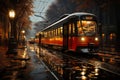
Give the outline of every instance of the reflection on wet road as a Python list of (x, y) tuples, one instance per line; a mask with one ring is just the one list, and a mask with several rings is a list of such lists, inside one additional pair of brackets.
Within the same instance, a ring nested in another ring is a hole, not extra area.
[(54, 51), (50, 50), (47, 50), (43, 48), (39, 49), (41, 50), (40, 55), (42, 55), (43, 60), (46, 62), (53, 72), (56, 72), (62, 77), (66, 80), (119, 80), (120, 78), (120, 71), (119, 73), (120, 69), (119, 68), (114, 66), (114, 65), (109, 64), (103, 61), (99, 61), (93, 58), (94, 59), (88, 58), (87, 59), (82, 57), (76, 58), (71, 57), (64, 55), (59, 52)]

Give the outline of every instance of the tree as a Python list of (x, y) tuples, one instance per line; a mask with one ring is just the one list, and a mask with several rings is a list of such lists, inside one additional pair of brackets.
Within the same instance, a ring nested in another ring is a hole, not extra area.
[[(26, 30), (26, 33), (28, 29), (30, 29), (31, 22), (30, 21), (29, 16), (32, 15), (33, 11), (32, 12), (33, 4), (32, 6), (33, 1), (31, 0), (18, 0), (20, 1), (15, 4), (17, 5), (14, 5), (16, 13), (16, 16), (14, 20), (15, 20), (16, 32), (17, 33), (18, 32), (17, 36), (16, 34), (16, 39), (17, 37), (19, 41), (19, 37), (21, 30), (24, 30), (22, 29)], [(13, 1), (13, 3), (14, 3), (14, 2)]]
[(46, 17), (48, 20), (49, 21), (50, 19), (51, 23), (54, 19), (55, 20), (61, 16), (65, 14), (69, 14), (75, 12), (91, 12), (93, 11), (89, 8), (94, 7), (93, 9), (96, 8), (94, 9), (98, 8), (93, 6), (96, 6), (95, 2), (92, 0), (83, 0), (85, 1), (81, 0), (58, 0), (50, 6), (46, 13)]
[[(15, 37), (18, 41), (19, 40), (19, 36), (22, 29), (26, 30), (26, 33), (28, 29), (30, 29), (31, 22), (29, 18), (30, 14), (31, 16), (33, 12), (32, 8), (33, 8), (32, 2), (33, 4), (33, 0), (0, 0), (0, 7), (1, 11), (0, 16), (1, 14), (2, 18), (4, 18), (3, 24), (7, 24), (5, 23), (9, 24), (10, 21), (8, 20), (10, 20), (8, 14), (8, 13), (10, 9), (14, 9), (15, 11), (16, 16), (15, 17), (13, 21), (13, 24), (15, 33)], [(6, 26), (3, 27), (6, 29), (8, 29), (8, 27)], [(9, 22), (4, 22), (7, 21)]]
[[(49, 7), (49, 8), (46, 13), (46, 18), (48, 22), (49, 20), (49, 23), (52, 23), (57, 20), (63, 15), (65, 14), (69, 14), (75, 12), (82, 12), (87, 11), (85, 12), (90, 12), (91, 9), (88, 8), (92, 7), (97, 8), (93, 6), (95, 6), (95, 3), (91, 0), (83, 0), (85, 1), (81, 0), (56, 0), (56, 2), (52, 3)], [(38, 27), (40, 27), (39, 25)]]

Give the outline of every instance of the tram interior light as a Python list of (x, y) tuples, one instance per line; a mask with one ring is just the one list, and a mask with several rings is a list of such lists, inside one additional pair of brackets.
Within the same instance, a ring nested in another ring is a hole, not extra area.
[(88, 24), (89, 24), (92, 22), (90, 21), (85, 22)]

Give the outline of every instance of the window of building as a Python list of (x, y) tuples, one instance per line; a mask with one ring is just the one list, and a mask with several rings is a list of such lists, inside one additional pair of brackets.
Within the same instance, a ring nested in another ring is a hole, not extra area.
[(110, 40), (114, 40), (116, 36), (116, 34), (115, 33), (111, 33), (110, 36)]

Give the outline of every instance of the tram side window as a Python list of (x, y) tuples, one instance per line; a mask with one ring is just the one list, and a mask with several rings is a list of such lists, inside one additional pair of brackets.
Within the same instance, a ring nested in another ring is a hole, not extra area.
[(60, 31), (61, 37), (63, 33), (63, 26), (62, 28), (61, 26)]
[(72, 33), (75, 34), (75, 25), (76, 24), (72, 23)]
[(54, 36), (56, 36), (56, 30), (54, 28)]
[(51, 31), (49, 31), (49, 37), (51, 37)]
[(59, 28), (57, 28), (57, 36), (59, 36)]
[(49, 31), (47, 31), (47, 39), (49, 36)]
[(48, 30), (46, 33), (46, 38), (48, 38)]
[(45, 34), (45, 39), (47, 36), (47, 32), (43, 33)]
[(83, 32), (80, 21), (77, 21), (77, 23), (78, 33), (79, 35), (83, 35)]
[(70, 23), (69, 26), (69, 35), (74, 35), (75, 33), (75, 24), (74, 23)]
[(58, 30), (58, 35), (61, 36), (62, 36), (63, 27), (59, 27)]
[(43, 37), (43, 32), (40, 32), (41, 37)]
[(43, 36), (45, 39), (45, 32), (43, 32)]
[(71, 35), (71, 27), (72, 27), (70, 23), (69, 24), (69, 35)]
[(53, 38), (54, 36), (54, 28), (53, 30)]
[(48, 30), (46, 33), (46, 39), (48, 36)]
[(48, 37), (50, 37), (50, 31), (48, 31)]
[(58, 34), (58, 32), (56, 28), (56, 37)]
[(60, 36), (60, 28), (58, 28), (58, 36)]
[(52, 31), (50, 29), (50, 37), (52, 37)]
[(50, 32), (52, 33), (51, 35), (53, 38), (53, 30)]

